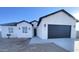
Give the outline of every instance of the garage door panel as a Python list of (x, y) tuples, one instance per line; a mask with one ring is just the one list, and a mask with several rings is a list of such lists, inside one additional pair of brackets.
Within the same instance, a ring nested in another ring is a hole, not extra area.
[(71, 26), (69, 25), (48, 25), (48, 38), (70, 38), (71, 34)]

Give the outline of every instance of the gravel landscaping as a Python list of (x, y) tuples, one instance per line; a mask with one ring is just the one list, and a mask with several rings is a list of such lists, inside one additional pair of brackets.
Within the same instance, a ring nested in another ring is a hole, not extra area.
[(19, 51), (24, 48), (28, 45), (31, 39), (27, 39), (21, 38), (23, 39), (0, 39), (0, 52), (9, 52), (7, 51), (11, 52), (9, 51), (14, 52)]

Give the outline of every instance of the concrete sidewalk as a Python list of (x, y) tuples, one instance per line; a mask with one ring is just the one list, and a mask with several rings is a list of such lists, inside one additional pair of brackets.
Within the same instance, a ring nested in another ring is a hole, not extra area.
[(75, 47), (75, 52), (79, 52), (79, 39), (78, 37), (75, 41), (75, 46), (74, 49)]

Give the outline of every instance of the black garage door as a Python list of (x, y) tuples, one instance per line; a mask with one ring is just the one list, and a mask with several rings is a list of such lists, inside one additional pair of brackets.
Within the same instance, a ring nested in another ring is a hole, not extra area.
[(70, 38), (71, 34), (71, 26), (69, 25), (48, 25), (48, 36), (49, 40), (51, 38)]

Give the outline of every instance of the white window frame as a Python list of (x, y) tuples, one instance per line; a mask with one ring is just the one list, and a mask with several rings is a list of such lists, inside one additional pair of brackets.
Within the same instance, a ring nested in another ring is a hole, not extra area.
[(13, 33), (13, 28), (11, 27), (8, 28), (9, 32), (9, 33)]
[(22, 27), (22, 31), (23, 33), (27, 33), (27, 27)]

